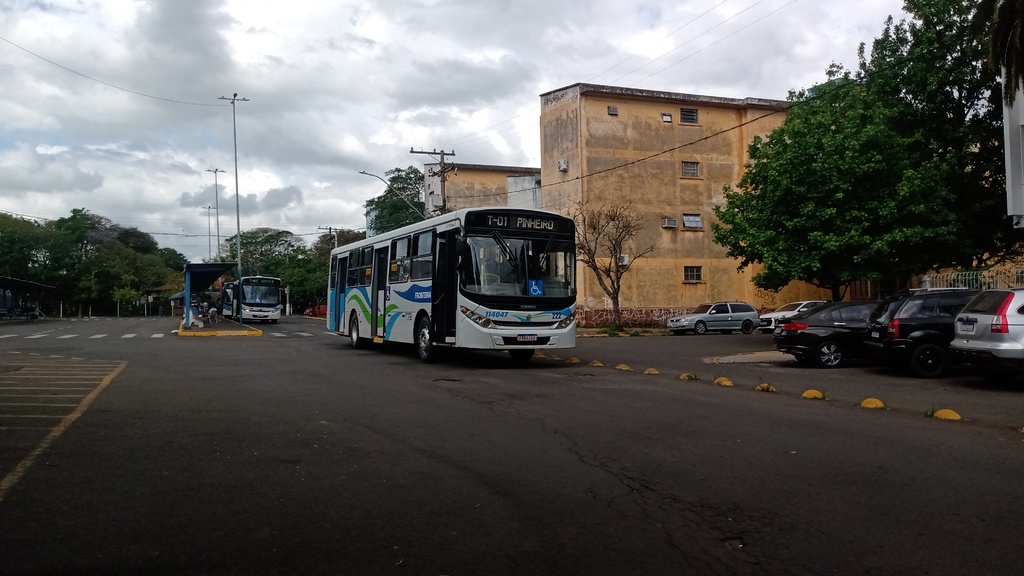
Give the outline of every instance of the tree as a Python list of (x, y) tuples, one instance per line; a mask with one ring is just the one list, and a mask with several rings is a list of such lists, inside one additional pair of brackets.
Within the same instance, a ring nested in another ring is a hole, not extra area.
[(1007, 105), (1012, 105), (1024, 82), (1024, 8), (1017, 0), (979, 0), (973, 19), (974, 38), (986, 43), (988, 51), (988, 62), (991, 70), (1003, 76), (1002, 86), (1003, 98)]
[(910, 276), (939, 267), (963, 267), (990, 264), (1014, 252), (1014, 241), (1004, 217), (1004, 200), (998, 144), (1002, 128), (997, 109), (999, 85), (983, 74), (981, 47), (963, 44), (969, 11), (964, 0), (907, 0), (906, 7), (918, 20), (896, 24), (890, 18), (867, 59), (862, 45), (857, 75), (835, 65), (827, 72), (829, 81), (807, 92), (792, 92), (785, 122), (764, 139), (755, 138), (749, 149), (750, 161), (736, 191), (727, 186), (724, 205), (715, 208), (719, 221), (711, 226), (716, 238), (743, 267), (758, 263), (764, 268), (754, 279), (756, 286), (774, 291), (797, 279), (831, 290), (834, 300), (843, 297), (843, 286), (856, 279), (873, 279), (897, 287)]
[[(261, 227), (241, 232), (242, 258), (242, 275), (260, 275), (280, 277), (279, 270), (292, 256), (297, 249), (305, 246), (302, 240), (289, 231)], [(237, 234), (226, 240), (224, 253), (227, 261), (237, 260)]]
[(387, 232), (424, 219), (424, 203), (420, 200), (424, 187), (423, 173), (417, 167), (411, 166), (405, 169), (395, 168), (386, 172), (388, 187), (383, 194), (367, 201), (365, 205), (369, 221), (369, 228), (377, 234)]
[(570, 214), (576, 225), (577, 258), (595, 274), (599, 285), (612, 302), (613, 312), (613, 324), (616, 329), (621, 328), (622, 322), (619, 298), (622, 286), (622, 279), (636, 260), (652, 252), (656, 246), (637, 247), (636, 238), (643, 226), (644, 219), (636, 213), (631, 204), (606, 205), (595, 208), (586, 208), (582, 202), (575, 202), (570, 209)]
[(27, 280), (36, 280), (39, 273), (39, 248), (43, 241), (43, 234), (42, 227), (33, 221), (10, 215), (0, 213), (0, 275)]

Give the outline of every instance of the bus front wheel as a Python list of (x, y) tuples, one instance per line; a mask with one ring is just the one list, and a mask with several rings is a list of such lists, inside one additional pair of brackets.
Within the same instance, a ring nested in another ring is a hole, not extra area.
[(359, 349), (364, 347), (364, 342), (359, 335), (359, 324), (357, 316), (353, 313), (350, 319), (349, 330), (349, 334), (352, 348)]
[(426, 316), (422, 316), (417, 325), (417, 337), (416, 339), (417, 353), (420, 360), (426, 363), (433, 363), (437, 361), (439, 352), (431, 339), (430, 319)]

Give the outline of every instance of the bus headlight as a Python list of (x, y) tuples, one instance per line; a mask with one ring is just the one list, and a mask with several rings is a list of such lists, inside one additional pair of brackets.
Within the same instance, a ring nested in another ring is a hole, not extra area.
[(570, 326), (574, 322), (575, 316), (575, 311), (573, 313), (567, 316), (560, 321), (555, 325), (555, 329), (564, 329)]
[(492, 322), (487, 318), (468, 309), (467, 307), (463, 306), (460, 311), (468, 318), (475, 323), (479, 325), (484, 328), (489, 328), (492, 326)]

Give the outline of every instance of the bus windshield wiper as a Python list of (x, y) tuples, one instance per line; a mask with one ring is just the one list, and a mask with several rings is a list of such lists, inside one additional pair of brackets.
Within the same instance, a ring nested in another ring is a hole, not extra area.
[(511, 248), (501, 235), (497, 232), (493, 232), (492, 236), (508, 260), (513, 269), (514, 270), (518, 270), (518, 262), (516, 257)]

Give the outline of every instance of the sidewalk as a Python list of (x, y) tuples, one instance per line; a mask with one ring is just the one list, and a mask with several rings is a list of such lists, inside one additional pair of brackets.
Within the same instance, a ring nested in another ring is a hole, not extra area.
[(175, 331), (178, 336), (198, 337), (205, 336), (263, 336), (263, 331), (248, 324), (239, 325), (236, 321), (221, 319), (217, 322), (212, 324), (204, 322), (202, 327), (196, 326), (188, 328), (183, 326), (184, 320), (183, 318), (179, 320), (179, 328)]

